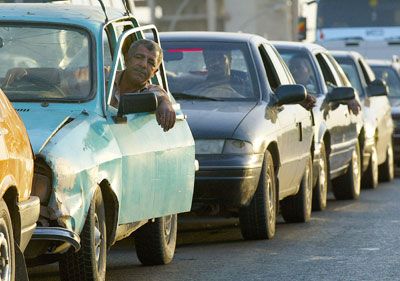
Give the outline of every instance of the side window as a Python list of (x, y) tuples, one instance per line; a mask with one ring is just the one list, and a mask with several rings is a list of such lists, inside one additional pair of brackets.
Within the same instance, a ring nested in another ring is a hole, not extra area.
[(360, 66), (366, 81), (367, 85), (371, 83), (374, 79), (375, 81), (375, 76), (372, 70), (366, 64), (363, 60), (359, 59), (358, 62), (358, 63)]
[(290, 79), (288, 75), (288, 71), (284, 62), (281, 58), (277, 51), (270, 46), (266, 44), (264, 44), (264, 48), (265, 48), (274, 67), (275, 68), (281, 84), (292, 84), (292, 80)]
[(351, 87), (351, 84), (346, 75), (343, 69), (339, 64), (331, 55), (327, 55), (327, 57), (334, 67), (338, 75), (340, 80), (339, 79), (340, 85), (338, 83), (338, 86), (344, 86)]
[(337, 87), (338, 85), (337, 81), (340, 81), (340, 79), (337, 75), (337, 74), (332, 72), (333, 66), (329, 61), (324, 55), (320, 53), (316, 55), (316, 57), (322, 71), (324, 77), (325, 83), (327, 86), (329, 90), (333, 87)]
[(262, 58), (264, 66), (267, 76), (269, 84), (272, 90), (275, 91), (277, 87), (281, 85), (281, 81), (280, 81), (276, 70), (273, 64), (273, 63), (268, 55), (267, 51), (265, 49), (261, 44), (258, 49)]

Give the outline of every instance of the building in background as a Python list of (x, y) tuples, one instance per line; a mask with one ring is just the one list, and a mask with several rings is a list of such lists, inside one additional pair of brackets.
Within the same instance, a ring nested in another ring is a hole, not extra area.
[(154, 23), (160, 31), (222, 31), (255, 33), (272, 40), (298, 40), (298, 20), (300, 16), (306, 19), (307, 36), (306, 41), (314, 40), (309, 35), (313, 35), (315, 32), (307, 32), (314, 27), (315, 20), (308, 20), (310, 17), (315, 19), (315, 1), (299, 0), (186, 0), (135, 0), (135, 15), (141, 22), (141, 24)]

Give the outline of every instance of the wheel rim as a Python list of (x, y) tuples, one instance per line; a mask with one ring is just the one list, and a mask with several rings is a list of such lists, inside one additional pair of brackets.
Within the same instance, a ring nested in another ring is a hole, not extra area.
[(11, 280), (10, 259), (11, 261), (10, 252), (10, 251), (7, 237), (2, 233), (0, 233), (0, 272), (1, 280)]
[(168, 244), (169, 244), (172, 236), (173, 228), (173, 216), (175, 215), (170, 215), (165, 217), (164, 218), (164, 227), (163, 232), (164, 230), (164, 236), (167, 243)]
[(327, 199), (327, 168), (326, 159), (323, 155), (320, 159), (319, 163), (320, 167), (319, 179), (320, 201), (322, 207), (325, 207)]
[(272, 171), (269, 167), (266, 180), (266, 185), (268, 197), (268, 203), (267, 201), (268, 207), (268, 224), (270, 229), (272, 230), (275, 224), (275, 188), (272, 179), (273, 175), (271, 175)]
[(98, 268), (100, 268), (100, 264), (101, 250), (102, 252), (101, 246), (103, 238), (101, 231), (100, 224), (98, 217), (98, 216), (95, 212), (94, 219), (95, 223), (94, 236), (95, 249), (96, 261)]
[(360, 167), (360, 160), (358, 156), (358, 146), (353, 152), (352, 156), (352, 160), (353, 178), (354, 193), (357, 197), (360, 193), (360, 182), (361, 178)]

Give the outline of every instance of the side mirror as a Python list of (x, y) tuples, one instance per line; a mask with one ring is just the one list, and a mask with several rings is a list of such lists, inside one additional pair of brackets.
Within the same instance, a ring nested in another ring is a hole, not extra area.
[(307, 95), (307, 92), (304, 86), (299, 84), (296, 84), (292, 85), (282, 85), (277, 88), (275, 92), (274, 98), (271, 105), (276, 106), (280, 106), (286, 104), (296, 104), (301, 102), (304, 101)]
[(370, 83), (367, 88), (367, 93), (369, 97), (378, 96), (384, 96), (388, 94), (388, 89), (386, 83), (386, 82), (381, 79), (376, 79)]
[(342, 102), (351, 100), (355, 99), (355, 92), (354, 88), (350, 87), (336, 87), (338, 88), (333, 88), (332, 91), (327, 94), (326, 101), (329, 102)]
[(124, 115), (136, 113), (151, 112), (156, 110), (158, 105), (156, 94), (151, 92), (152, 93), (146, 92), (148, 93), (128, 93), (120, 96), (120, 98), (117, 116), (115, 116), (114, 121), (117, 123), (126, 122), (126, 118)]

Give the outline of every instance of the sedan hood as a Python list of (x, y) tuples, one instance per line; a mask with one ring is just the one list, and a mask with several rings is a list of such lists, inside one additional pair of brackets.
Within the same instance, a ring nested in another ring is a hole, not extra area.
[(232, 137), (236, 129), (245, 116), (254, 108), (257, 103), (254, 101), (239, 102), (235, 101), (191, 101), (177, 100), (181, 105), (183, 113), (188, 116), (187, 120), (193, 135), (195, 139), (224, 139)]
[(16, 106), (16, 110), (17, 110), (24, 123), (30, 139), (33, 151), (36, 154), (40, 153), (41, 148), (45, 145), (50, 138), (69, 120), (71, 115), (71, 111), (61, 110), (52, 110), (46, 109), (42, 110), (38, 109), (21, 109)]

